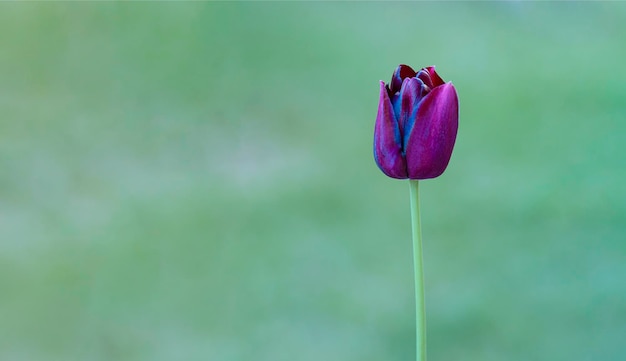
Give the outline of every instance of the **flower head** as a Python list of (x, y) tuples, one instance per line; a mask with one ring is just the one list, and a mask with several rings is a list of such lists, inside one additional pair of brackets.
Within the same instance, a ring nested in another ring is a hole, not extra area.
[(437, 177), (443, 173), (449, 162), (455, 142), (458, 126), (458, 99), (456, 91), (451, 82), (445, 83), (436, 72), (434, 66), (423, 68), (417, 72), (407, 65), (399, 65), (393, 75), (390, 84), (380, 83), (380, 96), (374, 134), (374, 158), (379, 168), (389, 177), (400, 179), (425, 179)]

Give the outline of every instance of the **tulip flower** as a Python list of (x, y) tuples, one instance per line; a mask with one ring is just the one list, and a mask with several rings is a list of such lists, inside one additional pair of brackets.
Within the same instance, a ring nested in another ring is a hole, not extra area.
[(436, 178), (444, 172), (449, 162), (457, 135), (459, 111), (457, 93), (452, 83), (445, 83), (436, 72), (433, 66), (423, 68), (417, 72), (407, 65), (400, 65), (395, 71), (389, 84), (380, 81), (380, 97), (374, 133), (374, 157), (377, 165), (387, 176), (399, 179), (409, 179), (413, 249), (416, 313), (416, 361), (426, 361), (426, 334), (421, 226), (420, 217), (418, 184), (421, 179)]
[(417, 72), (407, 65), (399, 65), (393, 75), (391, 82), (387, 85), (381, 80), (380, 85), (380, 96), (374, 134), (374, 157), (377, 165), (387, 176), (399, 179), (427, 179), (437, 177), (443, 173), (449, 162), (455, 142), (458, 126), (458, 100), (456, 91), (452, 83), (445, 83), (436, 72), (434, 66), (426, 67)]

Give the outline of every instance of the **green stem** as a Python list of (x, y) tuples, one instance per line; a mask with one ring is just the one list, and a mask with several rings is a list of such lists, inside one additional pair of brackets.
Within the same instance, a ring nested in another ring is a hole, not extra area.
[(409, 180), (410, 190), (411, 221), (412, 225), (413, 253), (414, 257), (415, 289), (416, 315), (416, 357), (417, 361), (426, 361), (426, 331), (425, 308), (424, 285), (422, 247), (421, 227), (419, 203), (419, 188), (418, 180)]

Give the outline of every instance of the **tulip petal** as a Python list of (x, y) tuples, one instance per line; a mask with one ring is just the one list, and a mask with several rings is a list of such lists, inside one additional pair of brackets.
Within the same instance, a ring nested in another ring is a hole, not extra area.
[(444, 80), (437, 74), (435, 70), (435, 66), (431, 66), (425, 68), (428, 72), (432, 81), (432, 88), (445, 84)]
[(400, 93), (400, 109), (398, 118), (398, 124), (402, 141), (402, 148), (405, 149), (406, 141), (411, 128), (415, 121), (419, 104), (426, 91), (427, 91), (422, 80), (418, 78), (406, 78), (403, 83)]
[(401, 94), (402, 93), (398, 92), (391, 96), (391, 101), (395, 118), (395, 119), (399, 120), (400, 119), (401, 107)]
[(399, 91), (400, 91), (402, 85), (405, 78), (410, 78), (415, 77), (416, 73), (409, 65), (400, 64), (393, 73), (392, 78), (390, 85), (390, 95), (392, 95)]
[(430, 89), (434, 88), (433, 84), (430, 74), (427, 70), (428, 69), (422, 69), (416, 74), (416, 78), (418, 78), (423, 81), (426, 86)]
[(400, 132), (398, 127), (398, 123), (394, 114), (392, 105), (384, 83), (381, 80), (380, 97), (379, 104), (374, 133), (374, 157), (376, 163), (383, 173), (390, 177), (400, 179), (407, 179), (406, 161), (402, 153)]
[(456, 91), (452, 83), (447, 83), (434, 89), (423, 98), (419, 106), (415, 122), (410, 131), (406, 147), (406, 161), (409, 179), (425, 179), (438, 177), (444, 172), (448, 164), (453, 150), (458, 128), (458, 99)]

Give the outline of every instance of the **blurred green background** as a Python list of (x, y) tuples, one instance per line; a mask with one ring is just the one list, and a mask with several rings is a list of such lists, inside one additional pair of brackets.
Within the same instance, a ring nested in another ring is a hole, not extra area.
[(442, 177), (422, 183), (429, 360), (626, 360), (626, 30), (626, 3), (267, 3), (4, 3), (0, 11), (0, 360), (171, 360), (260, 361), (303, 360), (405, 361), (414, 359), (413, 283), (407, 182), (388, 179), (374, 165), (371, 146), (380, 79), (388, 81), (399, 62), (419, 67), (435, 64), (443, 79), (455, 82), (462, 108), (458, 140), (449, 168)]

